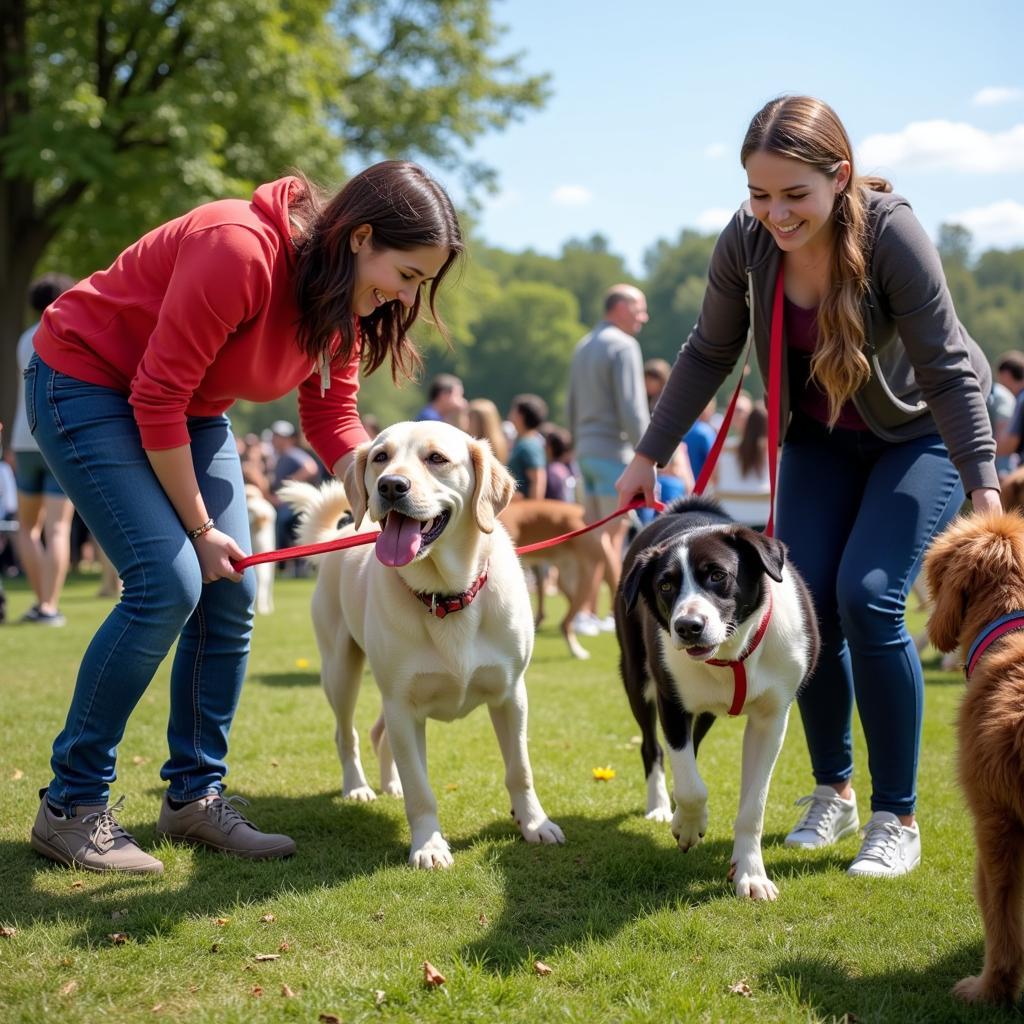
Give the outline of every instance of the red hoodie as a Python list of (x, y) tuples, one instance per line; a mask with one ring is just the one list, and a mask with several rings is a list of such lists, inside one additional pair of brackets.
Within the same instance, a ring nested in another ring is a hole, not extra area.
[(34, 340), (38, 355), (52, 368), (71, 377), (129, 394), (144, 448), (155, 451), (189, 444), (186, 416), (219, 416), (237, 399), (264, 402), (282, 397), (298, 385), (300, 417), (304, 433), (328, 468), (367, 437), (357, 414), (358, 358), (331, 364), (330, 386), (322, 398), (320, 369), (298, 348), (294, 274), (295, 255), (288, 218), (288, 202), (300, 184), (297, 178), (285, 178), (259, 186), (251, 200), (223, 200), (206, 204), (151, 231), (122, 253), (108, 270), (97, 272), (64, 293), (45, 312)]

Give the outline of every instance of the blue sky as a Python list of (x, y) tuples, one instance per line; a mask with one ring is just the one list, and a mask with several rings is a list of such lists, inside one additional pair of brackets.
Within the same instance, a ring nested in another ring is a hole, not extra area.
[(957, 221), (970, 228), (978, 248), (1024, 246), (1024, 0), (895, 0), (879, 5), (815, 2), (806, 5), (735, 0), (633, 0), (627, 3), (569, 0), (496, 0), (496, 19), (509, 27), (502, 50), (522, 50), (527, 70), (551, 72), (553, 95), (544, 110), (480, 141), (471, 154), (499, 169), (500, 192), (485, 199), (479, 225), (486, 241), (507, 248), (556, 253), (565, 239), (603, 232), (638, 274), (644, 250), (659, 238), (675, 238), (684, 226), (716, 232), (746, 195), (746, 178), (736, 155), (750, 117), (765, 101), (782, 92), (808, 93), (825, 99), (839, 112), (853, 141), (860, 171), (882, 172), (910, 202), (933, 239), (941, 222)]

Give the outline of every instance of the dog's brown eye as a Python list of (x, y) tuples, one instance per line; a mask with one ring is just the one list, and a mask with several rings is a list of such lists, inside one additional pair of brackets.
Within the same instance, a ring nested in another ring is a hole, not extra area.
[(727, 577), (727, 573), (722, 570), (712, 570), (709, 574), (709, 578), (712, 582), (719, 583), (724, 581)]
[(437, 452), (433, 452), (428, 456), (427, 461), (433, 464), (438, 465), (446, 464), (449, 460), (443, 455)]
[(660, 592), (664, 593), (668, 593), (672, 591), (673, 587), (671, 581), (663, 581), (658, 584), (658, 588)]
[(379, 450), (372, 458), (372, 462), (377, 463), (382, 463), (387, 461), (388, 457), (387, 452), (383, 450)]

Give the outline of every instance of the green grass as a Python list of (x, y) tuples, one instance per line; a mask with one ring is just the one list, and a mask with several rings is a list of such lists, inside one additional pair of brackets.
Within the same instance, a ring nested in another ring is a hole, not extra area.
[[(252, 864), (155, 842), (167, 701), (167, 672), (160, 672), (131, 719), (121, 749), (114, 795), (127, 794), (123, 821), (167, 866), (159, 879), (108, 877), (53, 867), (30, 851), (28, 833), (48, 771), (49, 746), (64, 720), (78, 658), (110, 602), (93, 597), (98, 581), (87, 576), (71, 579), (62, 605), (70, 624), (63, 630), (6, 624), (0, 632), (0, 923), (17, 932), (0, 940), (0, 1021), (174, 1021), (205, 1022), (316, 1021), (324, 1013), (346, 1021), (833, 1021), (978, 1021), (1003, 1019), (1002, 1012), (961, 1008), (947, 995), (953, 982), (980, 967), (983, 939), (972, 893), (973, 847), (967, 814), (954, 783), (952, 722), (963, 683), (930, 662), (919, 802), (925, 852), (922, 867), (905, 879), (889, 882), (847, 878), (843, 869), (858, 847), (853, 837), (820, 854), (787, 851), (781, 840), (794, 820), (793, 801), (811, 786), (799, 717), (794, 716), (768, 800), (765, 851), (767, 868), (782, 890), (776, 904), (740, 902), (725, 881), (739, 784), (740, 724), (716, 724), (700, 753), (711, 796), (708, 840), (686, 856), (675, 848), (668, 826), (643, 819), (644, 784), (634, 725), (617, 674), (614, 637), (589, 638), (590, 662), (571, 662), (553, 625), (541, 629), (529, 678), (531, 752), (539, 795), (569, 839), (565, 847), (530, 847), (510, 824), (499, 753), (483, 708), (462, 722), (429, 725), (430, 774), (457, 862), (449, 872), (416, 872), (406, 867), (408, 833), (401, 802), (342, 803), (332, 717), (318, 684), (318, 658), (307, 614), (312, 581), (278, 580), (275, 616), (258, 618), (249, 675), (234, 726), (228, 789), (252, 799), (250, 813), (262, 827), (294, 835), (300, 852), (287, 863)], [(378, 710), (376, 689), (368, 679), (359, 703), (359, 726), (364, 737)], [(17, 583), (8, 586), (11, 619), (29, 607), (29, 596)], [(447, 975), (442, 989), (423, 987), (424, 959)], [(867, 815), (866, 755), (858, 733), (861, 813)], [(591, 769), (600, 765), (617, 769), (612, 782), (594, 782)], [(364, 759), (372, 781), (377, 765), (368, 749)], [(548, 977), (534, 972), (537, 959), (552, 967)], [(729, 992), (744, 981), (750, 996)]]

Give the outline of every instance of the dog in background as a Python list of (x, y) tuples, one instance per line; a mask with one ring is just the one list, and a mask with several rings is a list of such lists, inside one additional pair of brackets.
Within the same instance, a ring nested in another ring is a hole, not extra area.
[[(736, 818), (730, 874), (738, 896), (774, 901), (779, 891), (766, 874), (761, 848), (764, 812), (771, 775), (784, 738), (790, 706), (817, 662), (819, 644), (817, 624), (807, 587), (786, 560), (784, 544), (732, 521), (715, 501), (686, 497), (675, 502), (638, 534), (627, 551), (615, 607), (622, 679), (642, 737), (641, 751), (647, 783), (647, 818), (671, 823), (672, 833), (684, 853), (701, 842), (707, 828), (707, 789), (696, 765), (697, 748), (716, 716), (746, 714), (739, 812)], [(671, 811), (657, 730), (659, 718), (669, 748), (675, 808)]]
[[(958, 761), (960, 782), (973, 817), (977, 849), (976, 893), (985, 931), (985, 956), (982, 974), (960, 980), (952, 992), (967, 1002), (1014, 1003), (1024, 981), (1024, 633), (1015, 631), (1001, 636), (973, 661), (958, 719)], [(958, 518), (935, 540), (926, 555), (924, 566), (934, 605), (927, 627), (932, 643), (941, 651), (959, 650), (965, 664), (989, 625), (1012, 613), (1024, 614), (1024, 519), (1016, 511)]]
[[(527, 747), (527, 699), (524, 675), (532, 653), (534, 630), (526, 581), (510, 539), (496, 517), (511, 499), (515, 482), (486, 444), (443, 422), (420, 421), (394, 424), (358, 448), (344, 487), (352, 504), (353, 533), (365, 515), (383, 528), (373, 545), (332, 552), (322, 557), (311, 611), (321, 657), (323, 686), (337, 718), (336, 742), (343, 769), (343, 796), (357, 800), (376, 799), (363, 772), (353, 720), (364, 660), (368, 660), (382, 697), (384, 728), (375, 727), (384, 789), (404, 797), (412, 839), (409, 864), (422, 868), (448, 867), (454, 860), (443, 836), (426, 770), (425, 720), (463, 718), (480, 703), (487, 705), (505, 764), (505, 782), (511, 798), (513, 817), (527, 842), (564, 843), (563, 831), (547, 817), (535, 792)], [(335, 524), (349, 503), (338, 483), (319, 490), (291, 482), (279, 494), (300, 512), (300, 543), (308, 543), (340, 536)]]
[[(591, 656), (580, 643), (574, 630), (574, 619), (587, 599), (595, 573), (605, 564), (607, 555), (598, 531), (591, 531), (535, 553), (520, 557), (526, 566), (545, 563), (557, 568), (558, 586), (569, 602), (568, 611), (559, 624), (572, 657), (585, 660)], [(586, 526), (582, 506), (563, 501), (548, 499), (522, 499), (510, 503), (499, 515), (499, 520), (508, 532), (515, 546), (526, 546), (579, 530)], [(539, 627), (544, 617), (545, 596), (542, 583), (538, 583), (535, 626)]]
[[(275, 527), (277, 514), (275, 507), (264, 497), (260, 488), (252, 484), (245, 484), (245, 493), (249, 522), (252, 553), (258, 554), (274, 550), (276, 546)], [(252, 568), (256, 575), (257, 587), (255, 609), (258, 614), (271, 614), (274, 608), (273, 593), (275, 567), (274, 563), (260, 563)]]

